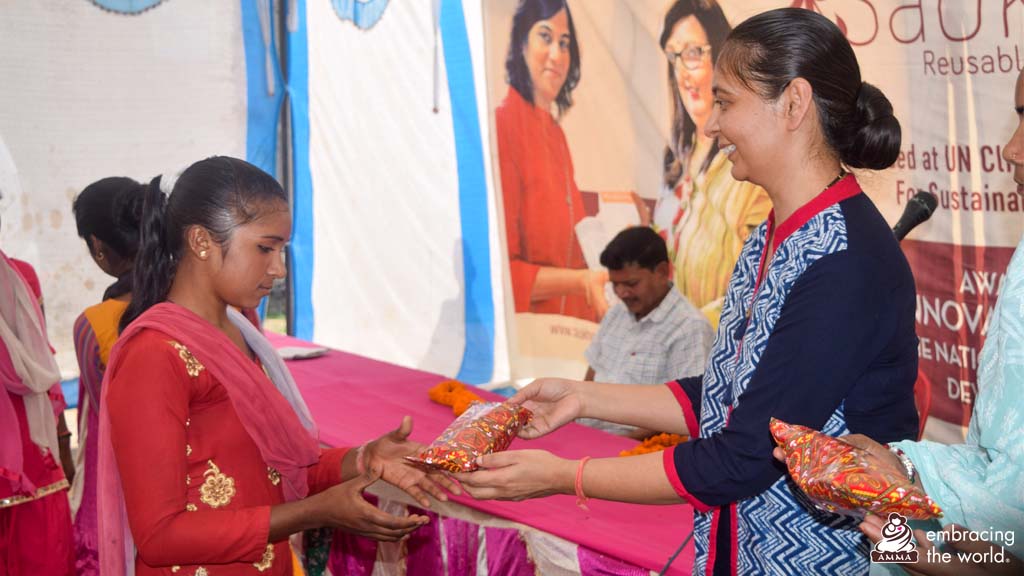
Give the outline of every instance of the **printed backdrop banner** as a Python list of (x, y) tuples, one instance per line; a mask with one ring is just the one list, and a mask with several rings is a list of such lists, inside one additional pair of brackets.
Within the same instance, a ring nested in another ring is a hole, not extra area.
[[(203, 0), (133, 2), (70, 0), (62, 2), (6, 2), (0, 20), (0, 139), (6, 144), (20, 177), (21, 195), (5, 200), (0, 229), (0, 246), (10, 255), (32, 263), (42, 282), (50, 338), (65, 376), (77, 374), (71, 325), (84, 308), (100, 301), (104, 288), (112, 282), (92, 261), (82, 240), (78, 238), (71, 208), (72, 198), (88, 184), (105, 176), (127, 176), (143, 181), (210, 155), (225, 154), (248, 159), (273, 171), (276, 111), (273, 101), (284, 92), (267, 81), (267, 73), (275, 74), (272, 61), (268, 70), (265, 44), (272, 26), (267, 2), (210, 2)], [(254, 70), (247, 74), (250, 52)]]
[[(837, 23), (855, 48), (864, 79), (886, 92), (903, 127), (902, 153), (896, 166), (883, 172), (858, 174), (863, 187), (892, 224), (918, 189), (934, 193), (940, 202), (931, 220), (913, 231), (902, 244), (917, 279), (920, 368), (919, 405), (928, 405), (927, 437), (948, 441), (962, 439), (977, 391), (976, 370), (988, 323), (1011, 254), (1024, 230), (1024, 195), (1012, 181), (1010, 165), (1001, 158), (1001, 148), (1017, 125), (1013, 107), (1013, 83), (1024, 62), (1024, 2), (902, 2), (894, 0), (723, 0), (719, 2), (604, 0), (568, 1), (580, 57), (578, 83), (571, 92), (571, 106), (552, 106), (553, 116), (529, 101), (573, 79), (571, 57), (563, 70), (546, 70), (536, 47), (556, 50), (563, 24), (552, 20), (554, 49), (543, 35), (520, 34), (510, 50), (516, 0), (493, 0), (485, 8), (487, 78), (495, 178), (503, 210), (504, 266), (511, 292), (506, 301), (513, 377), (560, 375), (581, 378), (587, 366), (582, 354), (612, 293), (589, 288), (601, 271), (595, 257), (608, 239), (624, 226), (651, 223), (666, 239), (674, 262), (676, 287), (716, 323), (717, 306), (744, 236), (768, 214), (761, 190), (734, 183), (715, 145), (695, 136), (711, 102), (709, 84), (716, 48), (732, 26), (761, 11), (788, 6), (817, 10)], [(676, 18), (692, 4), (711, 5), (697, 18)], [(523, 63), (518, 72), (508, 64), (516, 59)], [(676, 66), (670, 65), (665, 51), (675, 54)], [(515, 86), (529, 86), (525, 99)], [(565, 42), (565, 54), (573, 53), (572, 42)]]

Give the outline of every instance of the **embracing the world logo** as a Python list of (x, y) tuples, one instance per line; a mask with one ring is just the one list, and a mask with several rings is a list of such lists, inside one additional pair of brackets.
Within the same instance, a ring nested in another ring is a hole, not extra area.
[(882, 529), (883, 539), (875, 544), (870, 554), (872, 563), (918, 563), (918, 551), (913, 540), (912, 531), (905, 517), (897, 513), (889, 513), (887, 522)]

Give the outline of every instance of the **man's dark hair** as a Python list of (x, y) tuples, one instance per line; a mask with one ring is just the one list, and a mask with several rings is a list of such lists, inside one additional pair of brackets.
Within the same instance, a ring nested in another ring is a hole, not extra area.
[(639, 226), (624, 229), (609, 243), (600, 256), (600, 263), (610, 270), (620, 270), (631, 264), (653, 271), (660, 263), (669, 261), (667, 249), (665, 242), (654, 230), (648, 227)]

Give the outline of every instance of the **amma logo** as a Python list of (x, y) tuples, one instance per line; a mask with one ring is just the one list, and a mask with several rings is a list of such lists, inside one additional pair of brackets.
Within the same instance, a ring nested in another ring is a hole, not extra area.
[(373, 27), (382, 18), (383, 14), (389, 3), (389, 0), (332, 0), (333, 7), (338, 16), (343, 20), (347, 20), (352, 21), (360, 30), (367, 30)]
[(90, 0), (96, 5), (106, 10), (113, 12), (132, 15), (139, 14), (154, 7), (163, 2), (163, 0)]
[(870, 554), (872, 563), (916, 563), (918, 559), (918, 552), (913, 541), (912, 532), (906, 518), (897, 513), (889, 513), (887, 522), (882, 529), (883, 539), (875, 544)]

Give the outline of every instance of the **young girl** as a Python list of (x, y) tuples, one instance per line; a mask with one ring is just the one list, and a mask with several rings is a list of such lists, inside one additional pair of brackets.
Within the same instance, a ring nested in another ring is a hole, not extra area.
[(444, 500), (440, 486), (417, 470), (399, 463), (419, 446), (406, 440), (412, 424), (407, 417), (399, 429), (356, 450), (320, 448), (312, 419), (283, 362), (265, 338), (235, 308), (254, 308), (286, 272), (281, 258), (291, 231), (286, 195), (275, 179), (245, 161), (217, 156), (195, 163), (182, 173), (166, 197), (156, 179), (145, 192), (140, 250), (136, 258), (132, 299), (121, 321), (122, 333), (112, 352), (102, 388), (100, 455), (100, 550), (103, 575), (140, 574), (292, 574), (287, 536), (312, 527), (329, 526), (382, 540), (398, 540), (427, 521), (423, 516), (393, 517), (371, 506), (360, 496), (363, 489), (379, 478), (401, 487), (426, 506), (424, 490)]

